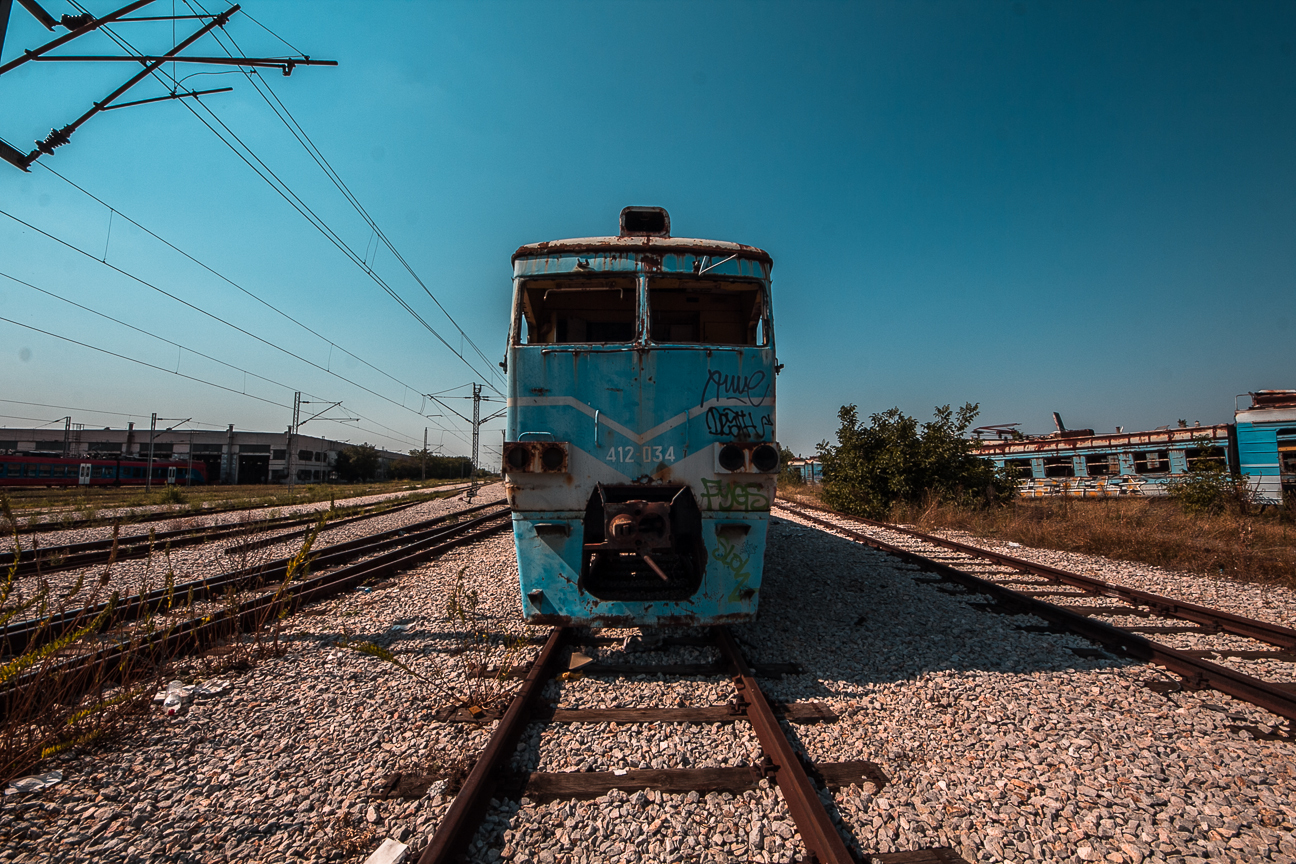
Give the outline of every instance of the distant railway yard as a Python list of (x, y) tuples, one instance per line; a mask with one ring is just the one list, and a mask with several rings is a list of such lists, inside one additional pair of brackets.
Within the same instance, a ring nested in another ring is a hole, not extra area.
[[(498, 484), (478, 493), (389, 503), (338, 500), (337, 525), (313, 534), (311, 570), (283, 578), (313, 526), (228, 517), (243, 533), (166, 549), (161, 524), (131, 526), (130, 534), (155, 529), (153, 553), (36, 572), (24, 557), (14, 595), (70, 591), (79, 581), (138, 597), (133, 610), (122, 602), (105, 633), (58, 649), (63, 669), (128, 646), (170, 665), (147, 680), (160, 698), (116, 737), (46, 756), (6, 794), (0, 814), (0, 861), (365, 861), (387, 842), (380, 860), (553, 862), (716, 861), (1296, 861), (1292, 718), (1296, 692), (1296, 607), (1288, 588), (1229, 582), (1094, 557), (980, 543), (1001, 556), (995, 563), (894, 530), (776, 500), (773, 505), (759, 618), (753, 623), (681, 630), (547, 628), (523, 624), (515, 559)], [(113, 533), (103, 527), (18, 535), (23, 548), (86, 544), (63, 552), (67, 565)], [(11, 737), (24, 678), (8, 679), (5, 704)], [(138, 595), (163, 587), (173, 573), (169, 607)], [(164, 648), (139, 636), (145, 625), (176, 638)], [(12, 660), (23, 621), (9, 620), (5, 632)], [(181, 605), (186, 584), (208, 584), (205, 594)], [(1142, 655), (1147, 639), (1175, 653)], [(1261, 682), (1248, 691), (1227, 670)], [(48, 625), (33, 643), (57, 638)]]

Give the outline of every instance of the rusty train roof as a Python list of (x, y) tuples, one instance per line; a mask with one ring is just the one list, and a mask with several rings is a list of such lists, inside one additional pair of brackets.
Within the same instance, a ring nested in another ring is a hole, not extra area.
[(1073, 437), (1062, 437), (1055, 434), (1012, 440), (982, 441), (974, 442), (974, 451), (979, 455), (1001, 455), (1100, 448), (1145, 447), (1159, 445), (1191, 445), (1195, 439), (1227, 440), (1228, 434), (1228, 423), (1191, 427), (1180, 427), (1139, 432), (1112, 433)]
[(767, 252), (756, 247), (731, 242), (701, 239), (652, 236), (616, 236), (563, 239), (523, 245), (512, 255), (512, 260), (525, 257), (539, 257), (555, 254), (587, 252), (630, 253), (656, 252), (664, 254), (721, 255), (748, 258), (772, 265), (772, 258)]

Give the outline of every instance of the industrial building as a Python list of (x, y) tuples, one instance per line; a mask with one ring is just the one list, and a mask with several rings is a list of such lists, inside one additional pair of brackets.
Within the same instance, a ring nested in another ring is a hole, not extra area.
[[(151, 432), (128, 423), (127, 429), (89, 428), (69, 423), (63, 428), (0, 428), (0, 452), (16, 455), (53, 455), (73, 458), (98, 456), (149, 459), (151, 446), (153, 459), (202, 463), (209, 483), (238, 484), (286, 483), (291, 473), (299, 483), (336, 481), (335, 467), (338, 454), (352, 444), (309, 435), (236, 430), (232, 424), (225, 430), (188, 429)], [(391, 464), (407, 454), (379, 450), (379, 468), (375, 479), (386, 479)]]

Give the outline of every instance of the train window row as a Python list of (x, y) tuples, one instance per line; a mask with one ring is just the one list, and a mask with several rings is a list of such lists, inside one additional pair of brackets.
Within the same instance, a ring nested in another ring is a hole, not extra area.
[[(526, 280), (521, 296), (521, 314), (526, 327), (525, 344), (553, 344), (627, 342), (634, 340), (638, 315), (638, 290), (634, 277)], [(766, 345), (763, 293), (760, 283), (656, 278), (649, 280), (648, 311), (650, 337), (654, 342), (695, 344)]]
[[(78, 479), (80, 466), (74, 463), (57, 464), (37, 463), (0, 462), (0, 478), (25, 479)], [(106, 465), (92, 465), (91, 472), (91, 479), (146, 479), (146, 470), (144, 466), (126, 466)], [(153, 470), (153, 480), (166, 480), (170, 466), (155, 466)], [(174, 468), (176, 477), (182, 481), (188, 478), (188, 469), (184, 467)], [(194, 477), (200, 476), (195, 472)]]
[[(1084, 454), (1082, 458), (1085, 475), (1090, 477), (1115, 476), (1122, 473), (1122, 457), (1128, 457), (1133, 474), (1172, 474), (1170, 452), (1165, 449), (1122, 453)], [(1184, 452), (1189, 472), (1209, 467), (1227, 468), (1227, 460), (1224, 448), (1220, 447), (1189, 448)], [(1077, 476), (1075, 461), (1071, 455), (1039, 457), (1041, 476), (1048, 478), (1068, 478)], [(1036, 476), (1032, 458), (1005, 459), (1005, 465), (1015, 470), (1018, 477), (1025, 478)], [(1291, 456), (1296, 468), (1296, 441)]]

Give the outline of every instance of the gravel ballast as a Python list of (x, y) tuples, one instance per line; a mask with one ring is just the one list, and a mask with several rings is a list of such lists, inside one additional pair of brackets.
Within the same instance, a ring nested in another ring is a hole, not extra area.
[[(979, 598), (917, 582), (923, 574), (879, 552), (781, 515), (773, 520), (758, 622), (733, 628), (750, 662), (798, 662), (806, 672), (761, 682), (772, 699), (824, 701), (841, 715), (839, 723), (788, 725), (795, 744), (816, 761), (874, 760), (890, 780), (884, 787), (850, 786), (829, 795), (830, 807), (859, 847), (875, 853), (950, 845), (968, 861), (1296, 862), (1293, 742), (1266, 739), (1277, 718), (1212, 691), (1160, 695), (1142, 684), (1167, 677), (1152, 667), (1105, 656), (1082, 658), (1070, 649), (1094, 647), (1074, 636), (1017, 630), (1037, 619), (989, 614), (970, 606)], [(490, 728), (434, 721), (434, 709), (465, 688), (468, 659), (516, 663), (535, 655), (536, 643), (465, 653), (461, 626), (446, 619), (446, 603), (461, 568), (495, 636), (538, 638), (545, 630), (522, 626), (511, 539), (506, 531), (377, 586), (320, 603), (286, 622), (288, 653), (226, 676), (231, 690), (171, 718), (156, 710), (132, 739), (97, 752), (51, 760), (66, 779), (39, 793), (6, 796), (0, 815), (0, 861), (362, 861), (388, 836), (410, 845), (413, 861), (451, 802), (437, 792), (410, 801), (373, 798), (373, 786), (393, 771), (450, 766), (484, 746)], [(805, 852), (776, 787), (737, 795), (610, 794), (593, 801), (496, 801), (473, 847), (472, 860), (485, 862), (792, 861)], [(760, 753), (748, 724), (725, 725), (532, 724), (514, 758), (514, 768), (561, 771), (744, 764)], [(564, 708), (724, 704), (734, 695), (730, 681), (720, 676), (684, 680), (656, 676), (584, 677), (549, 684), (545, 693)], [(615, 646), (598, 648), (596, 659), (610, 663), (706, 662), (716, 655), (706, 647), (630, 653)], [(373, 639), (439, 686), (335, 644), (340, 638)]]

